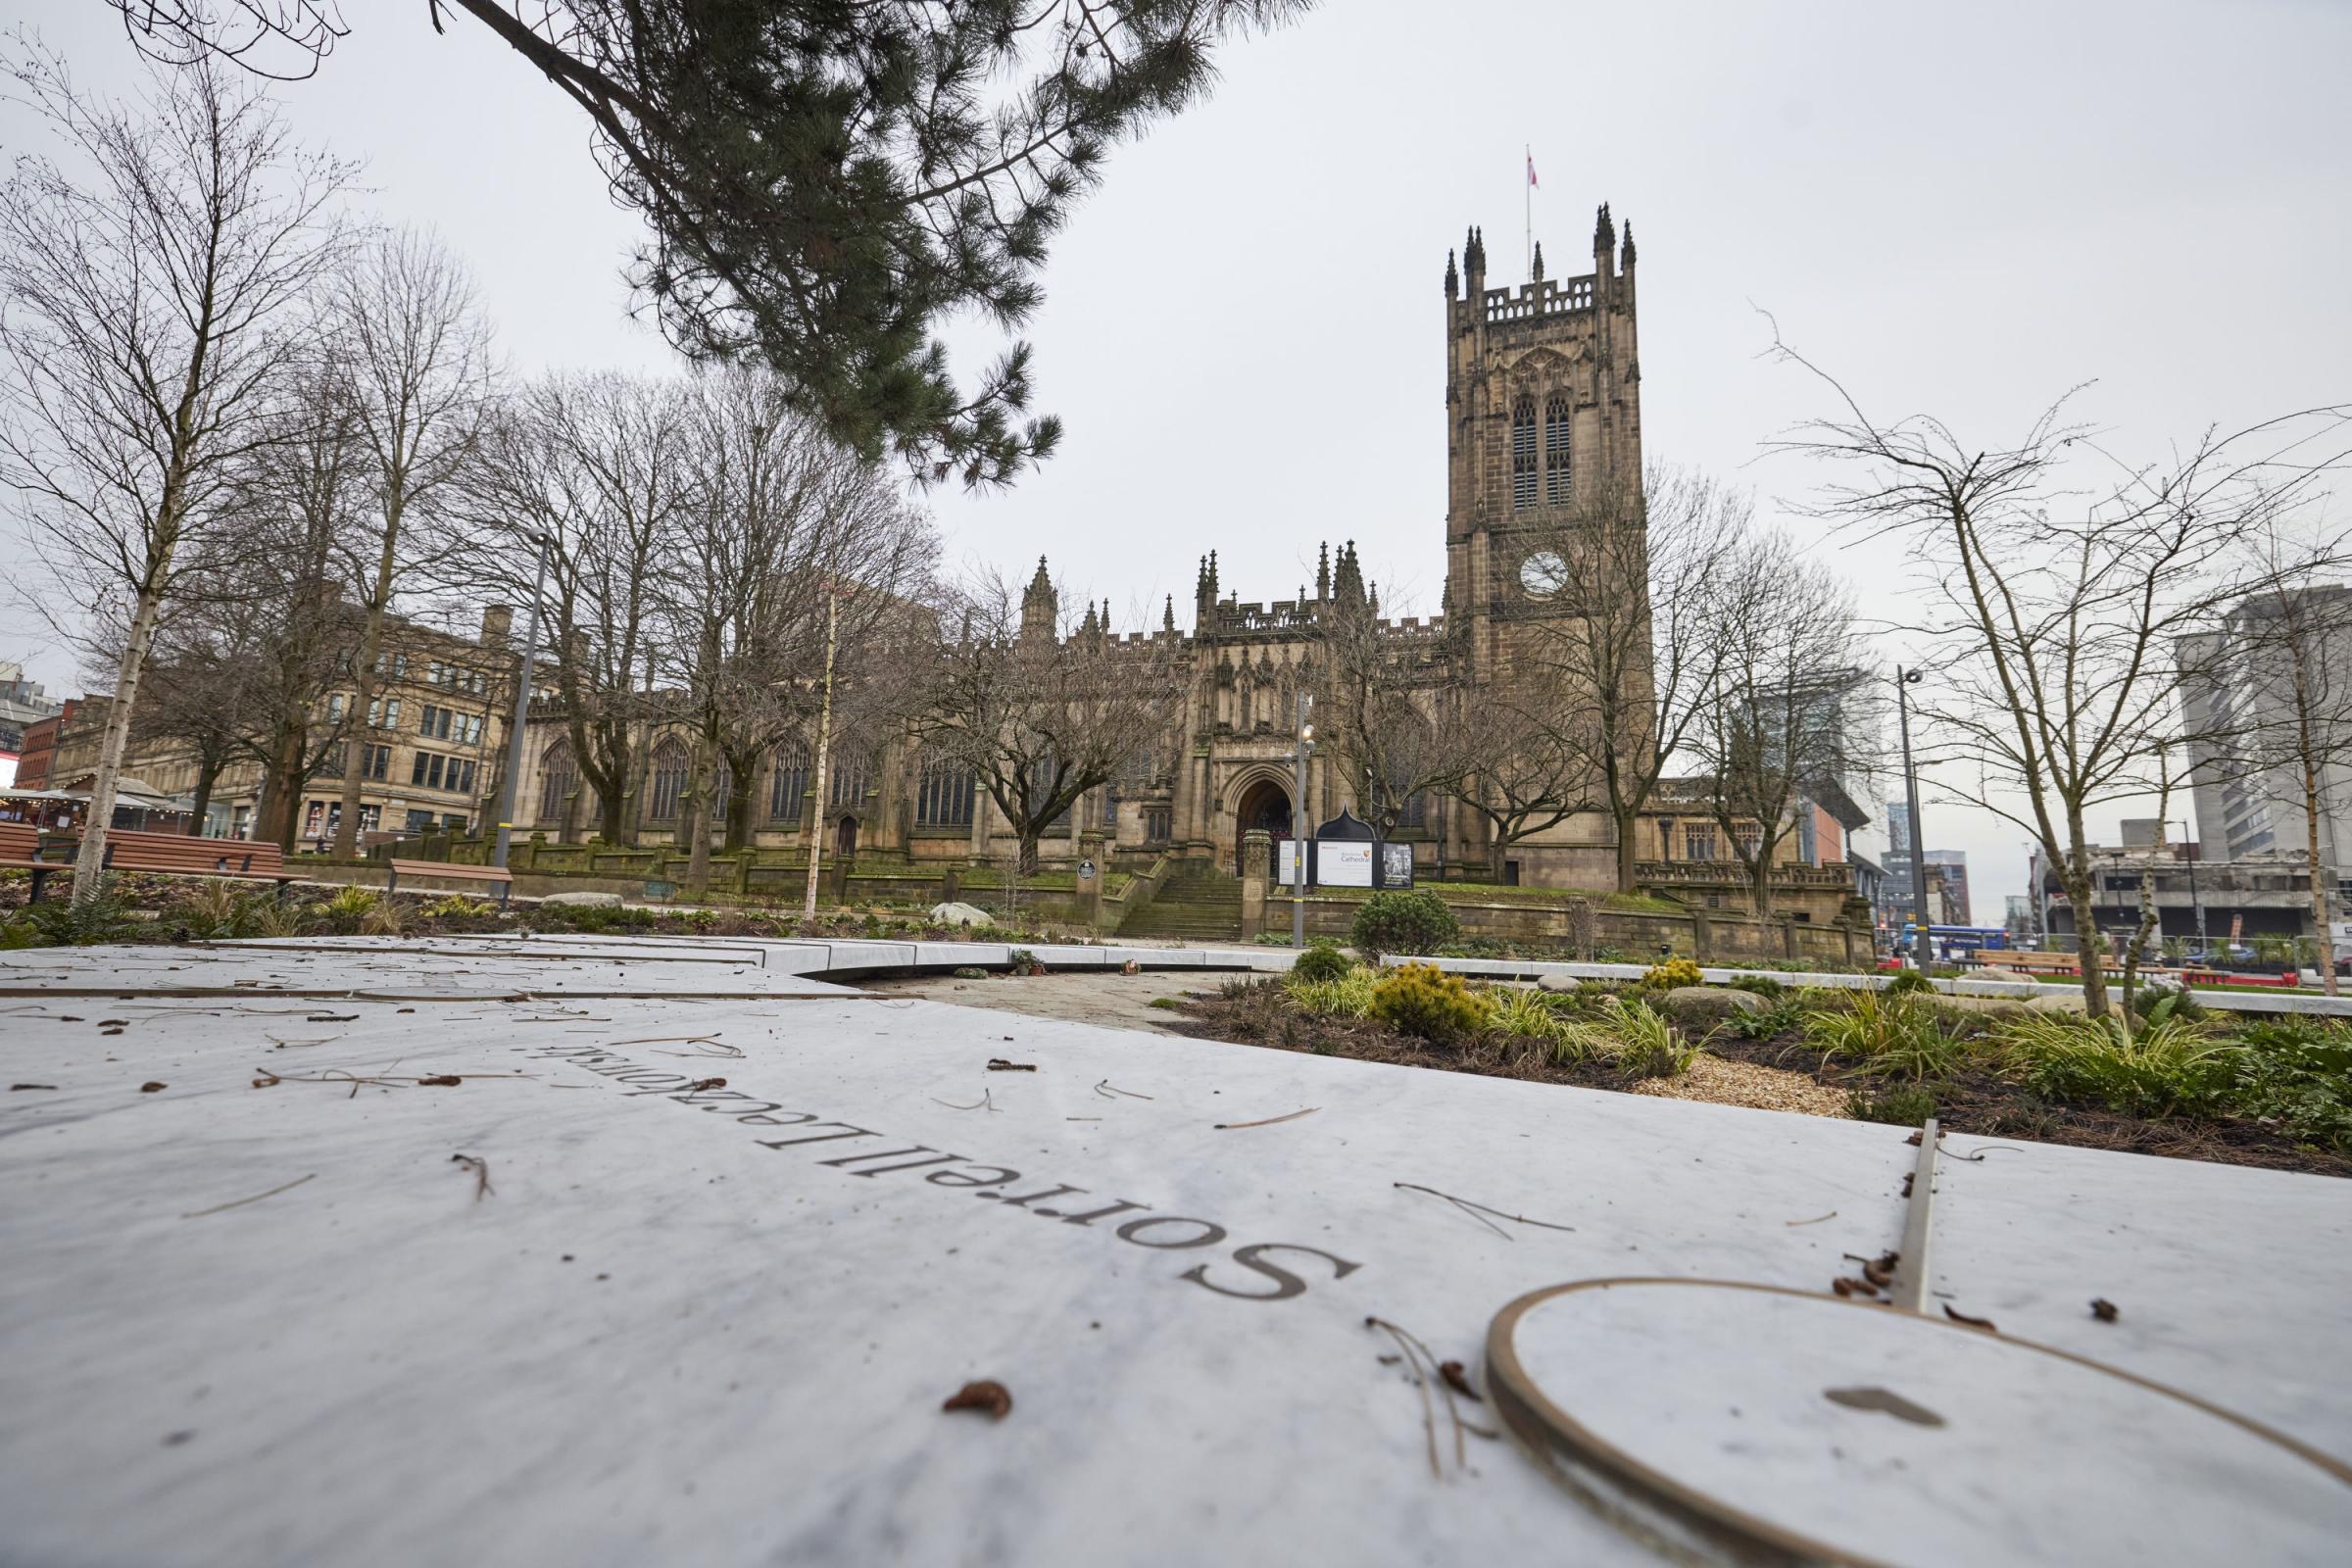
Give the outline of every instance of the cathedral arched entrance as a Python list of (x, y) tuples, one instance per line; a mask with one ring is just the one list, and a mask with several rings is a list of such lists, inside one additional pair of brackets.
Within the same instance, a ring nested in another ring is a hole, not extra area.
[(1247, 834), (1253, 830), (1264, 830), (1277, 845), (1288, 839), (1292, 830), (1292, 809), (1289, 786), (1273, 777), (1261, 777), (1244, 788), (1235, 807), (1236, 833), (1232, 851), (1232, 861), (1238, 874), (1243, 873), (1242, 847)]

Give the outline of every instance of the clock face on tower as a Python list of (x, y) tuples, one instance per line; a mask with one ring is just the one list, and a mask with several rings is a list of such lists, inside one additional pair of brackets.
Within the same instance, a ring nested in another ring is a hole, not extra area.
[(1527, 557), (1521, 564), (1519, 576), (1523, 591), (1532, 599), (1547, 600), (1556, 596), (1565, 585), (1567, 578), (1567, 564), (1558, 554), (1550, 551), (1541, 551)]

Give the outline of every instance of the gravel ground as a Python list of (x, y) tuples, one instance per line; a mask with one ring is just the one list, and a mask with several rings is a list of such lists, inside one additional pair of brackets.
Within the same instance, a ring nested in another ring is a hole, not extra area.
[(1676, 1078), (1646, 1079), (1628, 1086), (1630, 1092), (1657, 1097), (1787, 1111), (1841, 1118), (1847, 1115), (1845, 1092), (1819, 1084), (1808, 1074), (1748, 1062), (1732, 1060), (1701, 1053), (1686, 1073)]

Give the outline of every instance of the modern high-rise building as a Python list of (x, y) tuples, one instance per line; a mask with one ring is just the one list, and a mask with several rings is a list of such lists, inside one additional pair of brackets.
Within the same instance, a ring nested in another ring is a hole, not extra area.
[(2309, 853), (2305, 754), (2317, 764), (2320, 863), (2340, 873), (2352, 869), (2352, 586), (2313, 585), (2288, 595), (2263, 594), (2239, 602), (2217, 633), (2180, 640), (2183, 718), (2189, 739), (2196, 836), (2206, 860), (2226, 861)]
[[(1876, 905), (1881, 926), (1895, 931), (1914, 918), (1914, 882), (1910, 843), (1910, 812), (1906, 802), (1894, 801), (1885, 804), (1889, 844)], [(1957, 851), (1928, 850), (1924, 853), (1931, 915), (1928, 923), (1935, 925), (1972, 925), (1966, 853)]]

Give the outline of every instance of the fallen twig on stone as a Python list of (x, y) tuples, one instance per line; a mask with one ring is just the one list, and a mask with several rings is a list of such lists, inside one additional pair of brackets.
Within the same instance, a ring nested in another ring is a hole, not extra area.
[(1122, 1097), (1150, 1101), (1152, 1097), (1119, 1089), (1109, 1085), (1106, 1079), (1094, 1086), (1094, 1092), (1104, 1098)]
[(1235, 1130), (1273, 1125), (1294, 1120), (1315, 1112), (1321, 1107), (1307, 1107), (1300, 1110), (1283, 1115), (1248, 1122), (1224, 1124), (1213, 1124), (1216, 1130)]
[(315, 1172), (254, 1196), (201, 1210), (180, 1214), (182, 1220), (202, 1217), (259, 1201), (300, 1186), (315, 1178)]
[(1469, 1213), (1475, 1219), (1507, 1240), (1514, 1239), (1485, 1216), (1492, 1216), (1517, 1223), (1565, 1232), (1573, 1232), (1576, 1228), (1554, 1223), (1535, 1220), (1529, 1217), (1505, 1212), (1417, 1184), (1397, 1182), (1392, 1184), (1396, 1189), (1418, 1192), (1437, 1197)]

